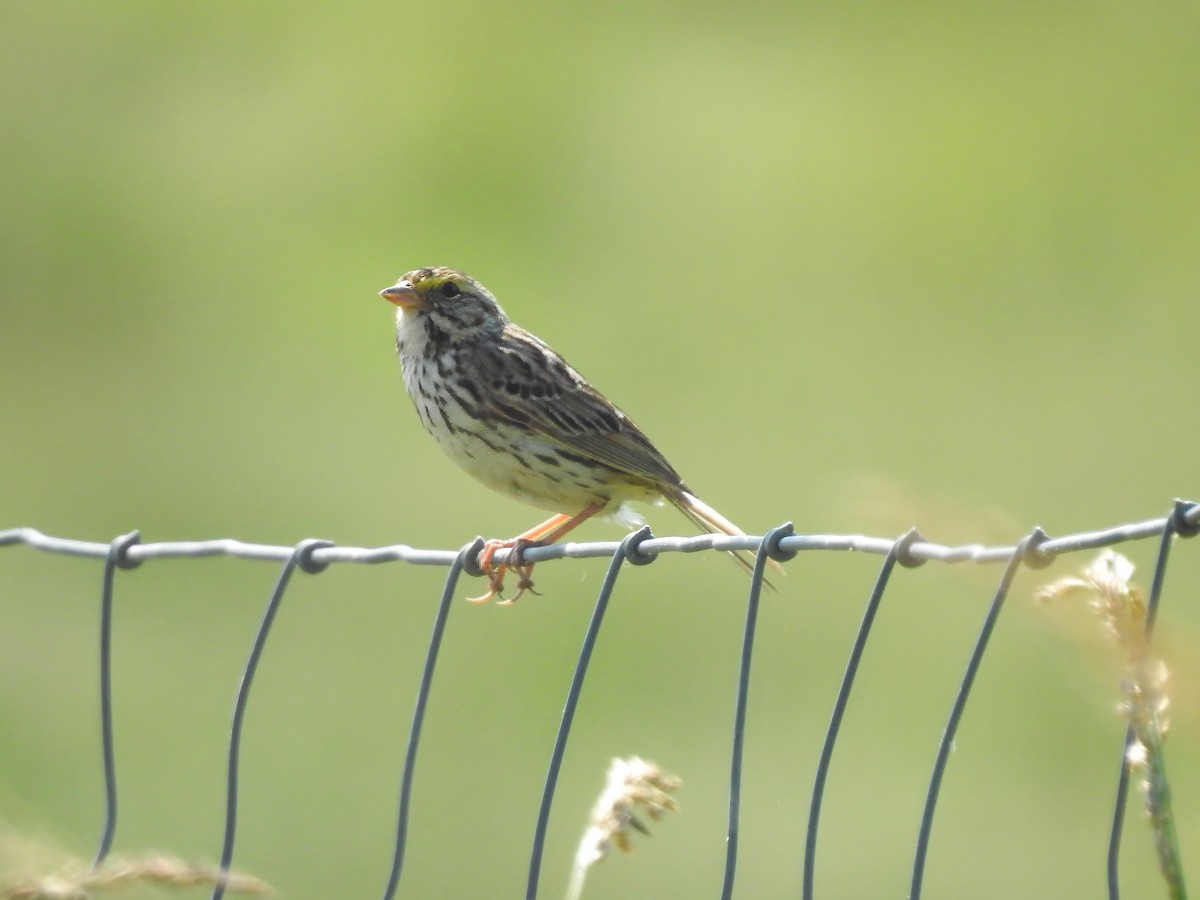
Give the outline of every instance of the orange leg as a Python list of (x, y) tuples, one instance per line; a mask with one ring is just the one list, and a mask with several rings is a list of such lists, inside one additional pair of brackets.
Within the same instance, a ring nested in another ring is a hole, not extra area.
[[(591, 503), (576, 515), (557, 514), (544, 522), (512, 539), (505, 540), (489, 539), (479, 554), (479, 564), (489, 583), (489, 591), (480, 597), (468, 598), (469, 602), (482, 603), (502, 596), (504, 576), (511, 569), (517, 572), (519, 577), (517, 594), (511, 599), (499, 601), (499, 605), (511, 605), (528, 590), (532, 591), (533, 583), (531, 579), (532, 563), (524, 563), (521, 559), (521, 552), (531, 546), (545, 546), (555, 542), (604, 508), (608, 504), (599, 501)], [(512, 549), (508, 561), (495, 566), (491, 558), (500, 549)]]

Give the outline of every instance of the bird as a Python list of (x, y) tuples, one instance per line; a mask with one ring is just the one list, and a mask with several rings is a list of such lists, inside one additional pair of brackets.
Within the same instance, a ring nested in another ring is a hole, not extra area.
[[(478, 554), (479, 567), (488, 580), (489, 591), (471, 601), (510, 604), (533, 589), (532, 568), (521, 556), (528, 547), (553, 544), (592, 516), (606, 516), (631, 525), (641, 521), (627, 506), (634, 501), (669, 502), (706, 533), (742, 536), (744, 532), (696, 495), (640, 428), (546, 343), (510, 320), (491, 292), (471, 276), (446, 266), (414, 269), (379, 294), (396, 307), (396, 347), (406, 388), (422, 423), (448, 457), (475, 478), (503, 494), (554, 513), (552, 517), (509, 540), (488, 539)], [(518, 591), (510, 600), (503, 597), (505, 574), (511, 570), (519, 576)], [(752, 569), (752, 558), (736, 551), (730, 554), (746, 572)], [(501, 549), (511, 550), (503, 563), (495, 564), (493, 557)]]

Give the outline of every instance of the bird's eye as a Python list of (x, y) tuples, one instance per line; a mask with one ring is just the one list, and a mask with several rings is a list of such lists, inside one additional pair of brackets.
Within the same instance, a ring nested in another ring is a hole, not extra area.
[(447, 298), (453, 298), (459, 295), (461, 292), (458, 286), (453, 281), (446, 281), (440, 288), (440, 293)]

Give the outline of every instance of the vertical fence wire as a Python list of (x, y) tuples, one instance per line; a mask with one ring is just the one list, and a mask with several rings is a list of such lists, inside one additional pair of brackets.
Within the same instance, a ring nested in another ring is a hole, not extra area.
[(127, 556), (128, 548), (140, 540), (139, 532), (134, 531), (113, 540), (106, 555), (102, 578), (100, 631), (99, 638), (99, 675), (101, 734), (105, 795), (105, 813), (102, 834), (92, 867), (93, 871), (102, 865), (111, 849), (116, 829), (118, 804), (112, 693), (112, 635), (113, 601), (115, 573), (118, 568), (131, 569), (140, 564)]
[[(1189, 538), (1200, 532), (1200, 528), (1188, 522), (1187, 516), (1197, 505), (1177, 499), (1165, 522), (1159, 544), (1152, 583), (1148, 599), (1145, 627), (1147, 642), (1152, 637), (1167, 569), (1169, 553), (1175, 534)], [(1128, 763), (1129, 754), (1136, 739), (1132, 724), (1126, 728), (1123, 744), (1106, 860), (1107, 889), (1110, 900), (1120, 900), (1119, 859), (1123, 827), (1127, 805), (1130, 771)]]
[[(804, 852), (802, 894), (803, 900), (812, 900), (814, 887), (816, 847), (821, 809), (827, 777), (840, 728), (857, 673), (876, 615), (897, 560), (905, 556), (909, 547), (921, 539), (919, 532), (915, 528), (897, 540), (885, 558), (870, 595), (849, 656), (819, 757), (810, 806)], [(921, 564), (920, 560), (909, 560), (908, 565), (913, 566)]]
[(543, 854), (550, 812), (565, 749), (592, 654), (622, 564), (626, 559), (637, 565), (649, 563), (654, 557), (642, 554), (637, 547), (652, 536), (648, 525), (626, 536), (613, 556), (598, 594), (568, 691), (552, 750), (536, 822), (530, 858), (526, 891), (526, 900), (535, 900), (538, 891)]
[(757, 617), (767, 561), (772, 558), (784, 560), (795, 556), (795, 552), (786, 552), (779, 549), (779, 541), (792, 533), (793, 527), (790, 521), (766, 533), (757, 551), (751, 575), (737, 684), (731, 755), (727, 825), (726, 854), (721, 897), (726, 900), (732, 897), (739, 845), (741, 785), (743, 763), (745, 730), (754, 640), (757, 628)]
[(910, 900), (919, 900), (921, 892), (933, 819), (942, 781), (958, 727), (984, 654), (1016, 573), (1022, 563), (1034, 567), (1041, 567), (1049, 564), (1051, 557), (1038, 555), (1038, 547), (1048, 539), (1045, 533), (1038, 527), (1016, 547), (1009, 558), (971, 654), (940, 741), (921, 819), (909, 895)]
[(270, 631), (293, 573), (297, 567), (314, 575), (327, 567), (312, 560), (311, 553), (318, 548), (332, 546), (332, 542), (318, 539), (309, 539), (300, 542), (282, 567), (270, 596), (238, 686), (229, 737), (225, 828), (218, 875), (210, 900), (221, 900), (225, 893), (228, 875), (234, 851), (237, 817), (241, 736), (250, 692)]
[(385, 900), (392, 900), (398, 888), (403, 866), (410, 813), (411, 793), (417, 753), (434, 672), (456, 586), (468, 555), (477, 554), (483, 542), (477, 541), (463, 548), (452, 565), (445, 581), (442, 594), (437, 610), (416, 699), (403, 765), (394, 849), (389, 878), (383, 896)]

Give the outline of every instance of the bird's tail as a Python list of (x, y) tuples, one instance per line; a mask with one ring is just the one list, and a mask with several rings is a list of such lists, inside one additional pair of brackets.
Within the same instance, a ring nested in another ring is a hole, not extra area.
[[(685, 490), (680, 490), (676, 493), (668, 495), (668, 499), (701, 530), (708, 533), (735, 536), (745, 536), (744, 532), (716, 510)], [(748, 573), (753, 571), (754, 556), (745, 551), (729, 551), (729, 555), (738, 566)], [(783, 567), (773, 559), (768, 558), (767, 565), (782, 575), (786, 573)], [(774, 589), (770, 582), (764, 579), (764, 585)]]

